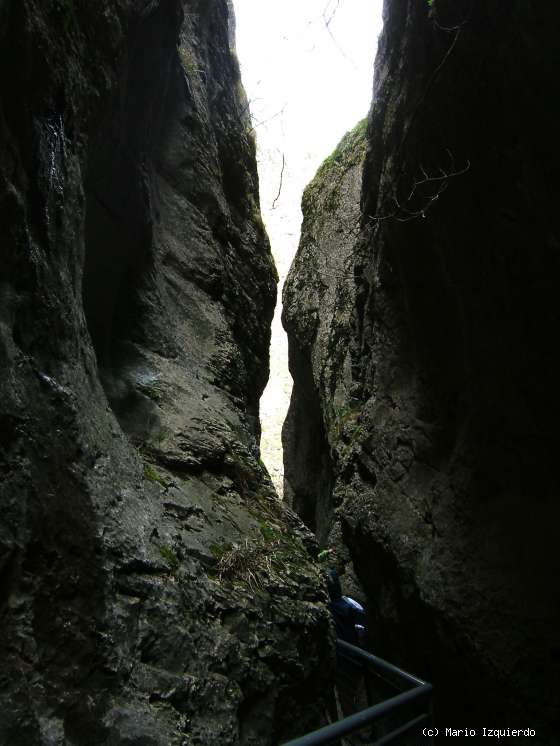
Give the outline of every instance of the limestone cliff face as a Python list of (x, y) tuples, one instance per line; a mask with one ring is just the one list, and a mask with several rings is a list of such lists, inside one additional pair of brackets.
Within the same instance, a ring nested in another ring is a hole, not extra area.
[[(373, 649), (435, 681), (440, 722), (495, 723), (516, 728), (534, 722), (539, 743), (547, 743), (558, 730), (558, 563), (555, 547), (559, 517), (556, 446), (560, 401), (556, 390), (560, 367), (555, 341), (559, 318), (556, 285), (560, 272), (560, 244), (554, 204), (558, 158), (554, 147), (560, 74), (554, 32), (560, 19), (557, 8), (516, 3), (388, 0), (378, 56), (361, 198), (361, 228), (346, 275), (356, 279), (334, 280), (323, 267), (349, 251), (314, 208), (305, 210), (303, 241), (285, 294), (296, 390), (288, 423), (313, 410), (321, 438), (310, 475), (328, 465), (320, 493), (328, 515), (308, 520), (321, 506), (298, 466), (306, 458), (288, 445), (286, 456), (294, 507), (341, 553), (340, 563), (351, 563), (367, 596)], [(341, 294), (355, 299), (349, 325), (339, 331), (337, 318), (349, 316)], [(338, 217), (354, 220), (357, 201)], [(317, 287), (329, 286), (317, 304)], [(323, 176), (334, 187), (339, 176)]]
[(232, 48), (231, 11), (226, 1), (138, 0), (0, 2), (0, 227), (3, 260), (0, 281), (0, 473), (0, 610), (2, 665), (0, 676), (0, 743), (12, 744), (272, 744), (313, 724), (321, 705), (317, 692), (330, 656), (329, 624), (320, 577), (307, 552), (314, 544), (296, 516), (277, 502), (258, 456), (258, 400), (268, 376), (267, 349), (275, 292), (275, 271), (259, 212), (256, 167), (246, 101)]
[(332, 524), (336, 453), (343, 432), (354, 425), (354, 407), (360, 407), (360, 401), (354, 397), (350, 356), (351, 320), (356, 299), (354, 277), (354, 250), (360, 222), (359, 201), (366, 142), (366, 120), (345, 136), (335, 151), (321, 166), (315, 178), (305, 190), (302, 202), (303, 220), (300, 246), (285, 283), (282, 320), (289, 336), (289, 362), (294, 384), (290, 406), (283, 430), (285, 469), (284, 498), (315, 532), (321, 544), (326, 543)]

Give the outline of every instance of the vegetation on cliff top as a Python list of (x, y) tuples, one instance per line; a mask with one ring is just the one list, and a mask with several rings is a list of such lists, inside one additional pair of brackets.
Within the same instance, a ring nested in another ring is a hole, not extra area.
[(366, 149), (367, 118), (364, 118), (351, 130), (345, 134), (335, 149), (321, 164), (314, 178), (305, 189), (302, 200), (302, 208), (304, 215), (314, 213), (313, 207), (321, 204), (323, 209), (331, 214), (338, 206), (340, 197), (339, 182), (342, 175), (350, 169), (363, 161)]
[(319, 168), (315, 177), (311, 183), (310, 186), (320, 179), (335, 166), (339, 166), (344, 169), (359, 162), (365, 154), (367, 125), (367, 118), (364, 118), (351, 130), (345, 134), (335, 149), (323, 162)]

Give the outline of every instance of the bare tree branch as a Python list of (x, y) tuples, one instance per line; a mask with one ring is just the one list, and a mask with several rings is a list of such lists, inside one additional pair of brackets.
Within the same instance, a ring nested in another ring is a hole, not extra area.
[(455, 26), (447, 27), (440, 24), (437, 19), (437, 10), (434, 10), (433, 21), (435, 28), (448, 33), (455, 33), (452, 41), (440, 62), (432, 72), (415, 106), (407, 127), (398, 149), (398, 154), (402, 151), (414, 124), (418, 114), (431, 88), (456, 46), (459, 38), (463, 29), (471, 21), (474, 0), (471, 0), (471, 5), (469, 11), (462, 21)]
[(474, 0), (471, 0), (470, 6), (469, 10), (464, 17), (464, 19), (457, 24), (453, 26), (445, 26), (440, 23), (437, 18), (437, 7), (435, 3), (433, 9), (433, 21), (434, 25), (437, 29), (445, 32), (450, 33), (457, 31), (465, 26), (470, 22), (472, 15), (473, 10)]
[(447, 154), (449, 155), (451, 169), (447, 171), (440, 167), (439, 169), (439, 175), (429, 176), (421, 163), (420, 168), (423, 178), (419, 179), (415, 179), (411, 190), (407, 198), (407, 202), (410, 202), (415, 195), (417, 188), (424, 184), (438, 182), (448, 183), (449, 178), (460, 175), (467, 172), (470, 168), (470, 161), (467, 161), (467, 165), (462, 169), (456, 171), (454, 158), (450, 150), (446, 149)]
[(270, 117), (264, 120), (260, 121), (256, 121), (253, 125), (251, 129), (253, 130), (257, 127), (266, 124), (271, 121), (275, 119), (277, 117), (283, 115), (284, 112), (287, 105), (287, 103), (285, 103), (283, 107), (273, 115)]
[(330, 25), (335, 16), (340, 4), (340, 0), (335, 0), (335, 5), (330, 13), (327, 17), (332, 0), (329, 0), (322, 13), (322, 19), (328, 34), (339, 52), (354, 68), (358, 68), (355, 63), (346, 53), (339, 44), (333, 34)]
[(246, 104), (243, 108), (240, 113), (240, 117), (248, 111), (252, 119), (252, 113), (251, 115), (250, 108), (251, 104), (252, 104), (258, 101), (262, 100), (262, 97), (255, 97), (257, 98), (248, 99)]
[(275, 209), (276, 208), (276, 204), (281, 194), (283, 183), (283, 177), (285, 165), (285, 156), (283, 152), (282, 154), (282, 166), (281, 170), (279, 188), (278, 193), (272, 204), (271, 209)]
[[(398, 195), (399, 187), (398, 183), (394, 195), (391, 199), (395, 206), (394, 210), (386, 214), (380, 214), (368, 217), (368, 226), (385, 220), (394, 219), (400, 222), (408, 222), (417, 218), (425, 218), (428, 211), (448, 187), (451, 179), (464, 174), (470, 170), (471, 164), (468, 160), (463, 168), (457, 169), (455, 165), (455, 160), (450, 150), (446, 149), (450, 162), (450, 168), (446, 169), (439, 167), (436, 173), (430, 175), (421, 163), (420, 166), (421, 178), (415, 178), (406, 199), (401, 201)], [(416, 191), (427, 184), (430, 190), (428, 194), (421, 195)], [(411, 204), (414, 199), (418, 205), (418, 200), (422, 200), (420, 206), (416, 208)]]
[(440, 62), (433, 71), (415, 107), (403, 137), (399, 146), (398, 152), (401, 152), (406, 142), (414, 124), (421, 107), (437, 77), (452, 53), (456, 45), (462, 30), (462, 26), (459, 26), (455, 32), (454, 38)]
[(340, 0), (335, 0), (335, 5), (327, 20), (327, 13), (332, 2), (332, 0), (329, 0), (323, 11), (322, 16), (326, 26), (329, 27), (338, 9), (340, 4)]

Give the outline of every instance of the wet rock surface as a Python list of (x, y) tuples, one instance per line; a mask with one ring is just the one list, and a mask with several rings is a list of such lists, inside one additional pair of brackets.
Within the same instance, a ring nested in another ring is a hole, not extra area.
[(258, 401), (268, 375), (269, 330), (275, 298), (275, 272), (259, 211), (254, 145), (232, 40), (231, 10), (226, 2), (26, 2), (1, 2), (0, 224), (3, 259), (0, 280), (1, 471), (0, 588), (2, 667), (0, 674), (0, 742), (8, 744), (268, 744), (307, 730), (321, 718), (321, 691), (330, 666), (332, 643), (322, 579), (311, 558), (316, 546), (297, 516), (278, 502), (259, 458)]
[[(535, 743), (553, 743), (558, 731), (558, 564), (555, 547), (559, 513), (556, 459), (559, 357), (554, 342), (558, 327), (559, 236), (554, 214), (556, 155), (551, 150), (558, 114), (554, 95), (560, 78), (552, 28), (559, 22), (557, 9), (516, 4), (387, 1), (379, 50), (361, 197), (361, 232), (350, 248), (321, 210), (305, 201), (303, 240), (285, 292), (285, 316), (296, 388), (285, 430), (287, 490), (292, 489), (291, 502), (325, 544), (333, 547), (355, 593), (354, 570), (367, 600), (373, 650), (434, 682), (437, 690), (437, 716), (442, 725), (536, 728)], [(322, 177), (323, 193), (341, 184), (337, 223), (353, 222), (360, 200), (345, 204), (346, 182), (333, 166)], [(298, 450), (293, 425), (312, 412), (316, 436)], [(327, 266), (349, 256), (343, 280), (334, 276)]]

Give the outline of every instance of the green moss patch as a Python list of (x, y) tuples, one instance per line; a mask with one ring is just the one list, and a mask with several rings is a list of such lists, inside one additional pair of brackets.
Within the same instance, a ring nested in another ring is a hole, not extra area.
[(144, 464), (143, 473), (143, 477), (148, 481), (162, 485), (163, 487), (167, 487), (167, 482), (163, 476), (150, 464)]
[(169, 547), (163, 545), (159, 545), (158, 549), (162, 557), (167, 563), (171, 568), (173, 570), (177, 570), (180, 564), (180, 561), (178, 557)]
[(323, 161), (314, 178), (304, 191), (302, 202), (302, 208), (304, 216), (311, 216), (320, 209), (332, 213), (336, 211), (340, 203), (340, 177), (351, 168), (362, 162), (365, 156), (366, 145), (367, 119), (362, 119), (354, 128), (345, 135), (332, 153)]
[(363, 157), (365, 153), (367, 125), (367, 118), (363, 118), (350, 132), (346, 133), (335, 149), (323, 162), (319, 168), (312, 184), (318, 179), (320, 179), (335, 167), (340, 166), (346, 169), (360, 161)]

